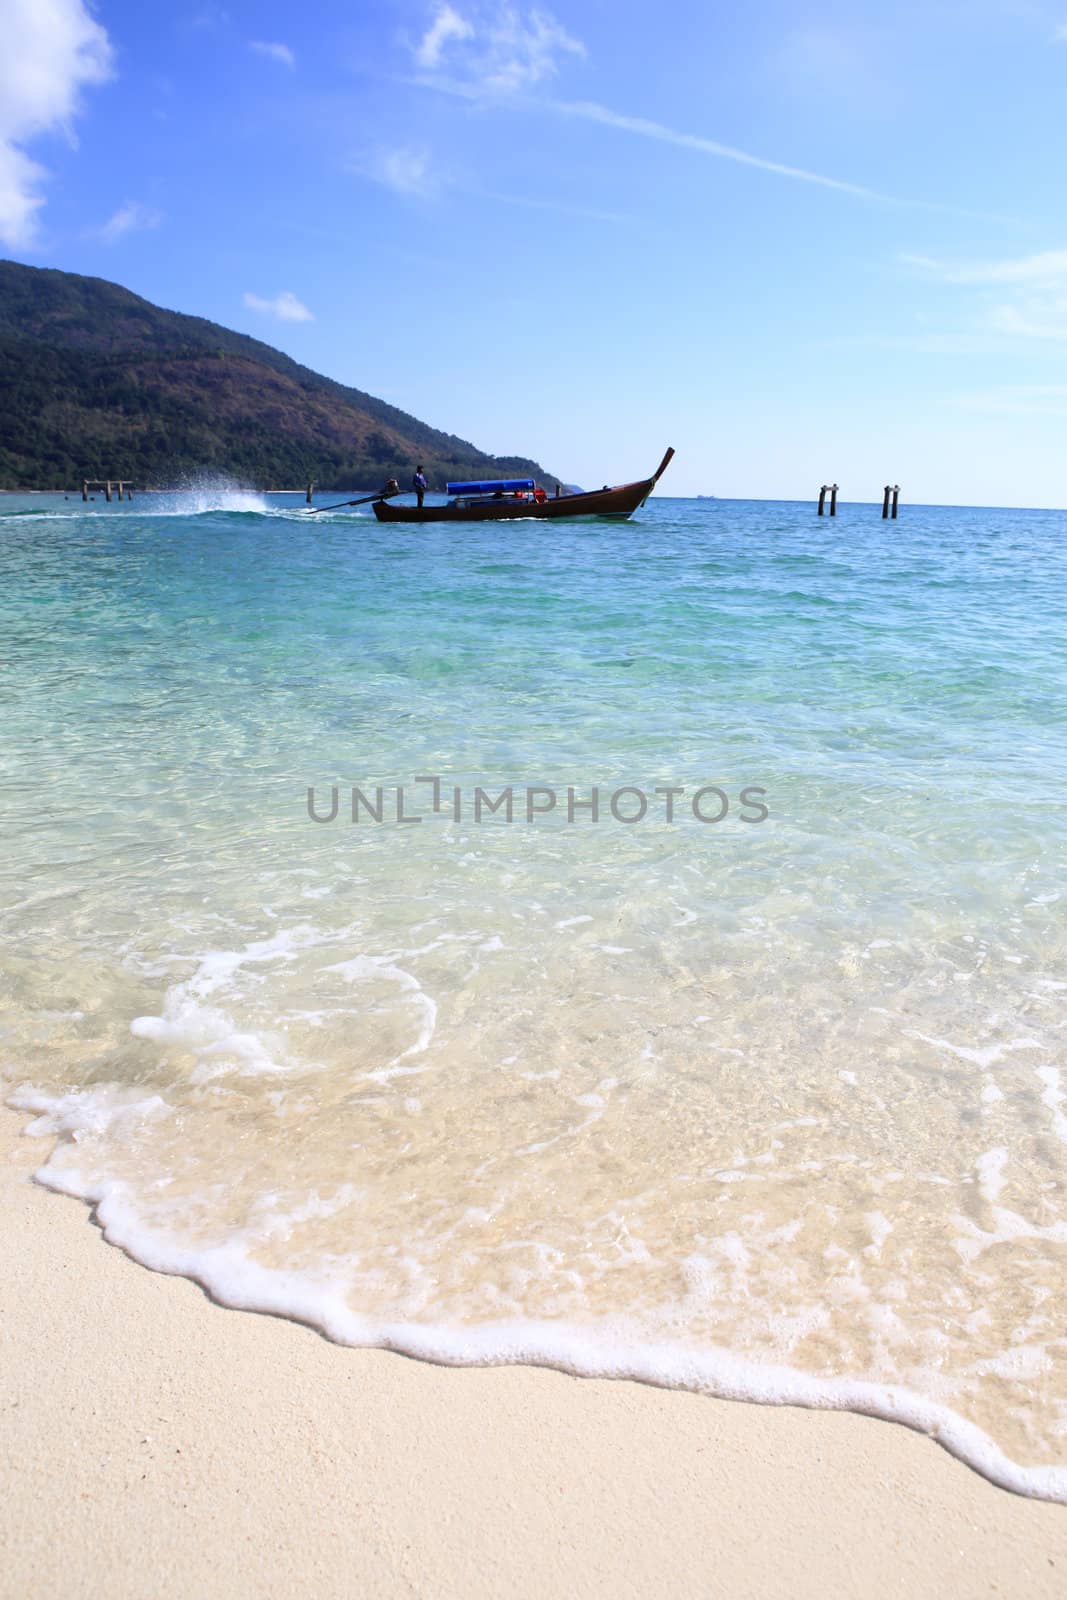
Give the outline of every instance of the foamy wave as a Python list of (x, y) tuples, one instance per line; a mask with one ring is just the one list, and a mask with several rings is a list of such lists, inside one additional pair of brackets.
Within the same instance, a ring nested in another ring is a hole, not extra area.
[(201, 957), (193, 976), (167, 990), (161, 1015), (134, 1017), (129, 1030), (136, 1037), (167, 1047), (177, 1047), (193, 1055), (197, 1063), (196, 1078), (203, 1082), (235, 1068), (244, 1075), (279, 1073), (289, 1070), (281, 1042), (272, 1035), (241, 1029), (221, 1007), (204, 1004), (249, 964), (292, 961), (299, 952), (323, 941), (323, 937), (307, 924), (284, 929), (269, 938), (251, 942), (239, 951), (209, 951)]
[(221, 479), (203, 479), (183, 488), (168, 499), (165, 509), (168, 514), (189, 516), (218, 511), (243, 512), (270, 514), (273, 509), (262, 494), (242, 488), (231, 480)]
[[(928, 1436), (997, 1485), (1022, 1495), (1067, 1504), (1067, 1467), (1024, 1467), (1010, 1460), (985, 1432), (946, 1406), (901, 1387), (845, 1378), (820, 1378), (783, 1366), (751, 1362), (722, 1349), (692, 1350), (676, 1343), (648, 1341), (628, 1321), (603, 1319), (583, 1329), (563, 1323), (513, 1319), (460, 1328), (369, 1319), (350, 1308), (339, 1273), (310, 1274), (266, 1267), (252, 1259), (240, 1239), (201, 1249), (188, 1248), (140, 1219), (128, 1185), (116, 1180), (93, 1181), (61, 1157), (71, 1146), (62, 1143), (34, 1176), (44, 1186), (89, 1202), (105, 1238), (152, 1270), (197, 1280), (215, 1300), (232, 1308), (278, 1315), (313, 1326), (339, 1345), (387, 1349), (440, 1364), (463, 1366), (520, 1364), (550, 1367), (580, 1376), (627, 1379), (734, 1400), (853, 1412), (900, 1423)], [(79, 1133), (109, 1128), (117, 1115), (129, 1120), (161, 1114), (155, 1095), (110, 1104), (106, 1089), (51, 1099), (37, 1090), (24, 1090), (11, 1097), (13, 1107), (40, 1113), (28, 1131), (77, 1140)], [(341, 1207), (353, 1202), (351, 1190), (322, 1205)], [(1028, 1372), (1038, 1357), (1028, 1349), (1024, 1366)]]
[(421, 1054), (428, 1048), (436, 1029), (437, 1003), (424, 992), (421, 986), (412, 974), (383, 958), (361, 956), (327, 968), (349, 982), (361, 977), (381, 977), (397, 982), (402, 991), (411, 996), (419, 1011), (422, 1020), (417, 1040), (393, 1060), (370, 1076), (381, 1082), (416, 1069), (405, 1069), (399, 1064), (410, 1057)]

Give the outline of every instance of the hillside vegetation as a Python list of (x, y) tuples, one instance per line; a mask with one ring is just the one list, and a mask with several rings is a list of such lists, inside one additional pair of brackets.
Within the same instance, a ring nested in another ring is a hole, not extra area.
[(164, 310), (109, 281), (0, 260), (0, 488), (70, 488), (86, 477), (123, 477), (142, 487), (175, 485), (192, 476), (217, 471), (254, 487), (299, 486), (312, 479), (325, 488), (373, 487), (390, 475), (406, 482), (418, 461), (424, 465), (432, 486), (440, 488), (449, 477), (533, 476), (553, 487), (556, 481), (531, 459), (489, 456), (465, 440), (430, 427), (384, 401), (321, 376), (270, 346), (201, 318)]

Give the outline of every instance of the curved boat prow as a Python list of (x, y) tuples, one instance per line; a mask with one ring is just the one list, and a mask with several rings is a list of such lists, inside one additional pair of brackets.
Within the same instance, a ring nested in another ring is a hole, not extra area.
[(644, 504), (675, 454), (672, 446), (666, 452), (654, 475), (647, 479), (592, 491), (577, 491), (549, 496), (530, 479), (484, 480), (448, 484), (447, 492), (454, 496), (448, 504), (412, 506), (389, 503), (384, 496), (373, 499), (373, 512), (379, 522), (469, 522), (508, 519), (544, 519), (586, 517), (628, 518)]

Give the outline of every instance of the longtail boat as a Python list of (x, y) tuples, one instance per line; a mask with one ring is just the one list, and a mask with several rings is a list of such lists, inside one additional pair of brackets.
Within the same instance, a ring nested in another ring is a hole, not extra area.
[(415, 506), (397, 503), (395, 496), (374, 498), (373, 513), (381, 522), (467, 522), (479, 520), (594, 517), (627, 518), (642, 506), (673, 457), (674, 449), (669, 447), (655, 473), (645, 480), (593, 491), (549, 494), (532, 479), (487, 480), (446, 484), (446, 492), (450, 497), (446, 504)]

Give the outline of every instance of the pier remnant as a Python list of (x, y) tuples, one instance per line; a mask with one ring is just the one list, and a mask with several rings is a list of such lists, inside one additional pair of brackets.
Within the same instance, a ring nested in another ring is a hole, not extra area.
[(898, 517), (899, 485), (891, 486), (887, 484), (884, 488), (882, 515), (883, 520), (891, 516), (894, 521)]
[(818, 516), (824, 516), (826, 495), (830, 494), (829, 516), (836, 517), (838, 485), (834, 484), (821, 486), (818, 505)]
[(307, 485), (306, 496), (306, 504), (310, 506), (312, 504), (314, 487), (315, 487), (314, 481), (309, 481)]
[(132, 483), (128, 480), (100, 480), (82, 479), (82, 501), (88, 501), (90, 497), (90, 490), (104, 489), (106, 501), (111, 503), (113, 496), (112, 491), (117, 489), (117, 496), (120, 503), (124, 497), (132, 501)]

